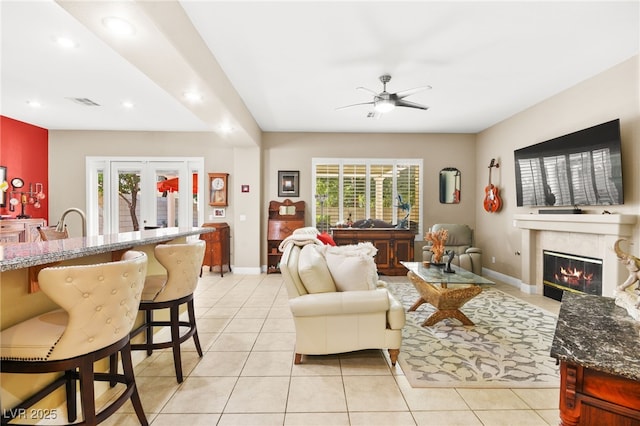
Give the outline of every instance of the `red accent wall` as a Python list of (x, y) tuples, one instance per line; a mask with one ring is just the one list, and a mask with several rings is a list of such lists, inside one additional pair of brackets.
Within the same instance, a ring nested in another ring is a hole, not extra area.
[[(46, 198), (40, 201), (41, 206), (38, 210), (32, 205), (27, 205), (24, 212), (33, 218), (44, 218), (48, 220), (48, 201), (49, 197), (48, 188), (48, 130), (0, 115), (0, 166), (7, 167), (7, 182), (17, 176), (23, 179), (25, 183), (23, 190), (28, 192), (31, 183), (35, 192), (35, 183), (42, 183)], [(21, 210), (20, 205), (16, 206), (14, 213), (9, 211), (10, 190), (14, 189), (10, 186), (6, 193), (6, 207), (0, 207), (0, 214), (5, 215), (17, 216)]]

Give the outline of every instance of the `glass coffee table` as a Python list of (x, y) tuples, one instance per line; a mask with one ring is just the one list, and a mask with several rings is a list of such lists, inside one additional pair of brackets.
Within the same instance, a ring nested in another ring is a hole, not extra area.
[(482, 292), (482, 285), (494, 285), (495, 283), (483, 277), (451, 264), (454, 273), (444, 272), (444, 267), (433, 265), (426, 267), (420, 262), (401, 262), (409, 271), (407, 275), (418, 292), (421, 296), (408, 311), (414, 311), (425, 302), (434, 306), (437, 310), (423, 322), (422, 326), (431, 326), (447, 318), (454, 318), (461, 321), (463, 325), (475, 325), (460, 309), (464, 304)]

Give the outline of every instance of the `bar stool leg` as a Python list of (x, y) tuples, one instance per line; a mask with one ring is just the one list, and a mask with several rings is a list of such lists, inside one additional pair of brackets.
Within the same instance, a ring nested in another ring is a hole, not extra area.
[(97, 424), (95, 404), (93, 360), (89, 357), (84, 357), (80, 363), (79, 369), (81, 394), (81, 400), (84, 422), (87, 424)]
[(189, 319), (190, 327), (194, 329), (194, 333), (192, 337), (193, 337), (194, 341), (199, 357), (202, 357), (203, 355), (198, 335), (197, 330), (195, 315), (194, 302), (193, 298), (187, 302), (188, 313)]
[(133, 391), (131, 395), (131, 401), (137, 416), (142, 426), (148, 426), (148, 421), (144, 412), (141, 401), (135, 381), (133, 364), (131, 354), (131, 346), (129, 342), (121, 351), (122, 356), (121, 356), (124, 374), (127, 384), (131, 383), (133, 387)]
[(77, 417), (76, 383), (76, 378), (73, 370), (66, 370), (65, 375), (66, 404), (68, 416), (68, 421), (71, 423), (76, 421)]
[(153, 311), (154, 310), (150, 309), (145, 311), (145, 320), (147, 325), (146, 328), (146, 335), (147, 355), (150, 356), (153, 352)]
[(178, 383), (183, 383), (183, 376), (181, 363), (180, 340), (179, 317), (179, 306), (180, 305), (176, 304), (170, 307), (170, 312), (171, 334), (173, 354), (175, 368), (176, 372), (176, 376)]

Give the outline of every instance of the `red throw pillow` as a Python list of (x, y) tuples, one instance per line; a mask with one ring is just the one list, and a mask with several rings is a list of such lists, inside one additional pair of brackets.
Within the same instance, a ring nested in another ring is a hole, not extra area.
[(332, 237), (332, 236), (325, 232), (322, 233), (317, 235), (318, 240), (319, 240), (325, 244), (325, 245), (336, 246), (336, 244)]

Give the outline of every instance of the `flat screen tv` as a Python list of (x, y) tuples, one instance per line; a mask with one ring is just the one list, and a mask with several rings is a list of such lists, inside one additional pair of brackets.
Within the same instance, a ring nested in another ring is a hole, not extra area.
[(601, 206), (623, 204), (623, 190), (621, 156), (620, 123), (617, 119), (514, 151), (517, 206)]

